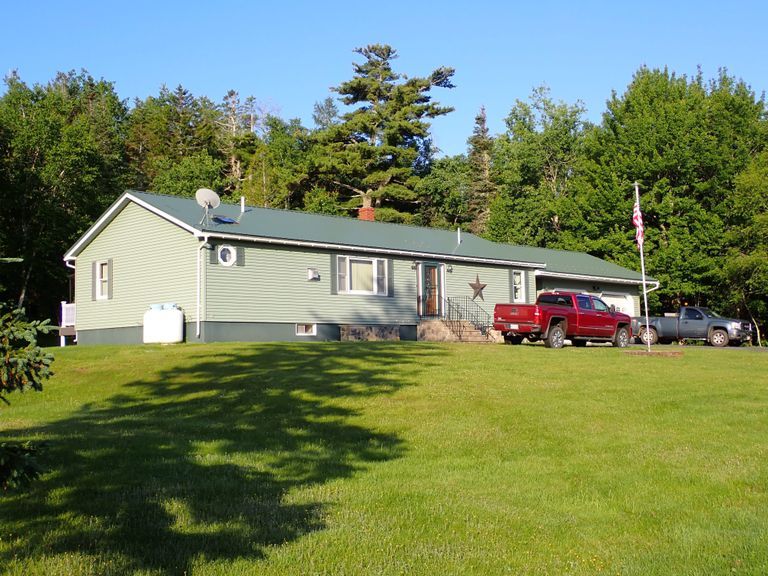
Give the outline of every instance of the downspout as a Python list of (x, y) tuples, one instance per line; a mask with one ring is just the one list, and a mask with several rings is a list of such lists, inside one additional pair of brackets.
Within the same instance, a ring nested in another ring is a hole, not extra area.
[(646, 290), (646, 294), (648, 294), (660, 288), (660, 283), (659, 281), (655, 281), (655, 286), (652, 288)]
[(208, 236), (203, 236), (203, 237), (197, 253), (197, 268), (196, 303), (197, 308), (196, 319), (196, 337), (199, 341), (201, 332), (201, 312), (202, 304), (201, 306), (202, 294), (202, 262), (201, 258), (202, 250), (208, 245)]

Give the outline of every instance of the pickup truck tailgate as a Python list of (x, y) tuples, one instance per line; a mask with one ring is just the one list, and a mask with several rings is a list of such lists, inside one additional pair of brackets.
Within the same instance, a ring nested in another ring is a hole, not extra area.
[(532, 304), (497, 304), (494, 311), (494, 326), (498, 329), (516, 330), (518, 324), (531, 324), (538, 323), (538, 317), (536, 314), (537, 306)]

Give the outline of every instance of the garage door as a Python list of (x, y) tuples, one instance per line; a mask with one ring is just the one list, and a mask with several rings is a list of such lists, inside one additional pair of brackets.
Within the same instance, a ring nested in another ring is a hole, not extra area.
[(631, 295), (622, 294), (603, 293), (600, 297), (608, 306), (615, 305), (616, 310), (620, 311), (631, 316), (635, 316), (638, 315), (634, 308), (634, 301)]

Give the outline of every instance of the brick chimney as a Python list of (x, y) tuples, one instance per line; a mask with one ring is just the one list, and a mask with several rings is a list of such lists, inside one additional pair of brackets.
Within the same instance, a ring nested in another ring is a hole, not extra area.
[(375, 209), (372, 207), (360, 207), (358, 213), (358, 219), (368, 221), (375, 221)]

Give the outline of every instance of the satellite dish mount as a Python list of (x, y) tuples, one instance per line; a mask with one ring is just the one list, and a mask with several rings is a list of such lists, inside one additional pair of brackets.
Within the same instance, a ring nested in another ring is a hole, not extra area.
[(220, 204), (220, 197), (212, 190), (205, 188), (201, 188), (196, 191), (195, 197), (197, 202), (204, 210), (203, 216), (199, 224), (203, 225), (204, 222), (206, 226), (210, 224), (209, 210), (217, 208)]

